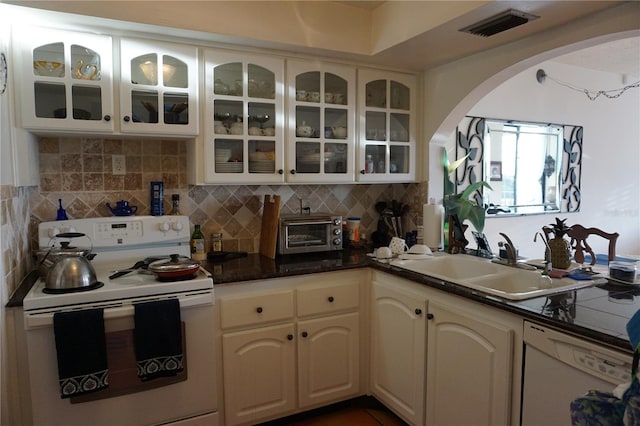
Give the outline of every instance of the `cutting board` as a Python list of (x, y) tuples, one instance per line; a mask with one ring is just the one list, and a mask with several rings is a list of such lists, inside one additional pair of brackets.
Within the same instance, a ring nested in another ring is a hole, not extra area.
[(260, 249), (259, 251), (261, 255), (274, 259), (276, 254), (276, 248), (278, 236), (278, 224), (281, 202), (281, 197), (278, 195), (265, 195), (264, 201), (260, 239)]

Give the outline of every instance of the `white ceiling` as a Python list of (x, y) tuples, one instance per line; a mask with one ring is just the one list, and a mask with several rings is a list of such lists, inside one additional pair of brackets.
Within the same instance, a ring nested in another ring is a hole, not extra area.
[(626, 75), (632, 77), (634, 82), (640, 80), (640, 37), (633, 37), (614, 41), (573, 52), (559, 57), (553, 60), (558, 62), (590, 69)]
[[(335, 40), (340, 39), (340, 27), (332, 37), (314, 39), (314, 43), (306, 43), (304, 38), (283, 40), (266, 33), (256, 40), (254, 35), (235, 33), (224, 34), (208, 33), (214, 41), (218, 36), (225, 43), (234, 43), (233, 37), (239, 37), (239, 45), (250, 41), (251, 45), (310, 54), (320, 57), (326, 56), (417, 71), (425, 70), (472, 55), (537, 35), (565, 25), (590, 25), (590, 16), (617, 7), (638, 6), (631, 11), (640, 13), (640, 1), (604, 0), (575, 1), (557, 0), (502, 0), (498, 1), (478, 0), (417, 0), (411, 1), (389, 0), (338, 1), (318, 0), (310, 2), (329, 11), (334, 10), (338, 2), (343, 9), (351, 7), (355, 14), (369, 17), (358, 22), (372, 22), (356, 29), (373, 40), (371, 49), (353, 50), (336, 49)], [(573, 53), (557, 60), (574, 65), (635, 76), (640, 76), (640, 38), (633, 38)], [(540, 18), (490, 37), (482, 37), (461, 32), (460, 29), (512, 8), (541, 17)], [(108, 1), (91, 0), (77, 1), (52, 1), (0, 0), (0, 3), (11, 3), (31, 7), (118, 19), (114, 14), (119, 8), (112, 8)], [(231, 3), (223, 0), (184, 1), (198, 14), (199, 5)], [(176, 29), (203, 31), (188, 19), (173, 23)], [(152, 24), (154, 18), (163, 22), (168, 18), (163, 15), (146, 14), (141, 22)], [(250, 7), (254, 1), (239, 2), (236, 7)], [(386, 36), (392, 40), (379, 45), (374, 42)], [(136, 22), (136, 17), (127, 15), (132, 24)], [(167, 5), (182, 3), (166, 0)], [(248, 21), (262, 18), (249, 16)], [(344, 33), (353, 35), (353, 28)], [(398, 27), (397, 22), (403, 22), (405, 26)], [(216, 27), (208, 25), (206, 31)], [(103, 7), (91, 6), (98, 3)], [(145, 3), (132, 1), (128, 3)]]

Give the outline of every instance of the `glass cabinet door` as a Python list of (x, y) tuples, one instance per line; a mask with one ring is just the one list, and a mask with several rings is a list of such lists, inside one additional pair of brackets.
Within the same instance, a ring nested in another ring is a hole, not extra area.
[(205, 80), (206, 92), (204, 164), (206, 182), (225, 183), (242, 183), (261, 182), (282, 183), (284, 179), (283, 163), (284, 99), (283, 81), (284, 75), (284, 60), (254, 55), (231, 54), (227, 52), (210, 50), (205, 52)]
[(22, 106), (22, 119), (24, 128), (38, 128), (74, 130), (113, 131), (112, 112), (112, 53), (111, 38), (93, 35), (31, 28), (28, 38), (18, 30), (16, 36), (31, 41), (19, 55), (24, 69), (32, 71), (19, 75), (22, 82), (22, 95), (19, 101)]
[(359, 154), (358, 163), (360, 181), (382, 182), (389, 181), (411, 181), (415, 179), (415, 145), (414, 136), (415, 120), (414, 116), (415, 100), (415, 77), (406, 75), (370, 70), (359, 70), (361, 81), (360, 101), (361, 109), (359, 116), (361, 121)]
[(195, 47), (129, 40), (121, 40), (122, 73), (121, 92), (122, 132), (159, 133), (177, 135), (197, 135), (197, 51)]
[(353, 169), (355, 138), (355, 69), (336, 65), (289, 61), (288, 85), (290, 106), (289, 111), (289, 144), (287, 148), (287, 180), (293, 182), (352, 182), (354, 178)]

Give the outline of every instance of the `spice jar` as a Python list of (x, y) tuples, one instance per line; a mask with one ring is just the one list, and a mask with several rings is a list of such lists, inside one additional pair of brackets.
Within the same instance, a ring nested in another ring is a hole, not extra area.
[(222, 252), (222, 233), (212, 233), (211, 236), (211, 242), (212, 240), (211, 247), (211, 251), (214, 252)]

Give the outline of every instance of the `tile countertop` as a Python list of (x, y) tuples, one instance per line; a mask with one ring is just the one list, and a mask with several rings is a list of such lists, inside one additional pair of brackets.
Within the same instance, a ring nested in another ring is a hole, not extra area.
[(551, 326), (591, 340), (597, 343), (604, 344), (632, 353), (625, 325), (640, 307), (640, 287), (629, 287), (609, 284), (572, 291), (548, 297), (541, 297), (520, 301), (509, 301), (475, 291), (462, 286), (433, 279), (417, 273), (377, 262), (366, 255), (367, 251), (363, 249), (347, 249), (339, 252), (297, 255), (279, 257), (274, 260), (255, 254), (250, 254), (246, 257), (219, 262), (207, 262), (203, 266), (213, 274), (214, 284), (219, 285), (237, 282), (357, 268), (369, 266), (426, 285), (513, 313), (542, 324)]
[[(625, 325), (640, 308), (640, 287), (631, 287), (607, 284), (568, 292), (548, 297), (542, 297), (521, 301), (507, 301), (472, 290), (455, 284), (433, 279), (417, 273), (377, 262), (366, 255), (366, 249), (348, 249), (336, 252), (282, 256), (272, 260), (258, 254), (249, 254), (243, 257), (216, 262), (207, 262), (202, 265), (213, 274), (214, 285), (223, 285), (238, 282), (267, 279), (331, 271), (370, 267), (396, 275), (407, 279), (513, 313), (544, 325), (548, 325), (591, 340), (597, 343), (604, 344), (632, 353)], [(22, 300), (37, 278), (37, 271), (26, 277), (7, 303), (7, 307), (22, 307)]]

